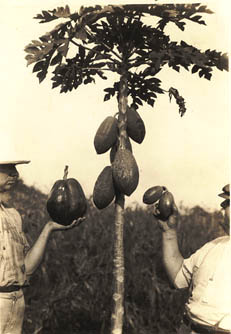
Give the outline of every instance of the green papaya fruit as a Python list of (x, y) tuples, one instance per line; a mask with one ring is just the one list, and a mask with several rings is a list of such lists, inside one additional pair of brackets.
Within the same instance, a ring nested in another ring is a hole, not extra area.
[(93, 192), (93, 201), (95, 205), (98, 209), (103, 209), (105, 208), (111, 203), (115, 196), (115, 191), (114, 187), (112, 174), (112, 170), (111, 166), (106, 166), (99, 175), (96, 181)]
[(119, 147), (116, 153), (115, 158), (112, 164), (112, 171), (115, 187), (122, 193), (128, 196), (129, 196), (134, 192), (138, 185), (139, 179), (139, 171), (138, 166), (134, 157), (132, 153), (127, 149), (121, 148)]
[(100, 125), (95, 135), (94, 140), (94, 146), (97, 153), (98, 154), (102, 154), (109, 150), (114, 144), (116, 142), (118, 133), (118, 122), (116, 118), (111, 116), (109, 116), (105, 118), (105, 119)]
[(144, 123), (138, 112), (133, 108), (130, 108), (128, 107), (126, 112), (127, 116), (127, 132), (128, 136), (136, 142), (140, 144), (144, 140), (145, 134), (146, 132)]
[[(117, 140), (115, 144), (112, 147), (110, 151), (110, 162), (112, 163), (114, 161), (115, 155), (118, 149), (119, 145), (119, 140)], [(122, 146), (132, 152), (132, 147), (131, 142), (129, 138), (130, 137), (126, 137), (124, 140), (124, 145)]]
[(167, 220), (169, 217), (173, 212), (174, 197), (173, 196), (169, 191), (165, 191), (162, 195), (159, 200), (158, 207), (158, 209), (160, 213), (159, 218), (163, 220)]
[(143, 196), (143, 202), (146, 204), (152, 204), (158, 201), (161, 197), (161, 196), (166, 189), (165, 187), (159, 186), (154, 186), (146, 190)]
[(69, 225), (72, 221), (81, 217), (86, 213), (87, 209), (87, 203), (84, 192), (80, 184), (76, 179), (72, 178), (67, 178), (68, 166), (66, 166), (65, 169), (64, 176), (62, 180), (57, 180), (54, 184), (48, 196), (47, 202), (46, 204), (48, 212), (52, 220), (62, 225)]

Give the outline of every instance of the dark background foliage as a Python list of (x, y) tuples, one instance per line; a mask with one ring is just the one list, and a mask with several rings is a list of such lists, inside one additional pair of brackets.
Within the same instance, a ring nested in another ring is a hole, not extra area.
[[(49, 241), (47, 251), (42, 264), (32, 277), (30, 287), (25, 289), (26, 309), (23, 334), (47, 333), (66, 334), (105, 334), (109, 332), (110, 324), (112, 293), (112, 288), (114, 209), (113, 205), (101, 211), (95, 208), (90, 197), (88, 203), (87, 220), (76, 229), (63, 232), (54, 232)], [(150, 205), (144, 208), (138, 205), (134, 207), (127, 207), (125, 211), (125, 226), (124, 230), (125, 252), (125, 307), (124, 334), (146, 334), (150, 333), (163, 334), (176, 333), (179, 325), (187, 296), (187, 289), (179, 290), (173, 288), (168, 280), (162, 264), (161, 233), (152, 215)], [(206, 242), (222, 235), (223, 231), (219, 223), (221, 216), (219, 212), (210, 213), (198, 206), (191, 208), (181, 208), (181, 215), (178, 230), (179, 245), (183, 255), (187, 257)], [(25, 185), (21, 180), (12, 198), (12, 204), (18, 209), (22, 216), (24, 229), (30, 243), (35, 241), (44, 225), (49, 218), (46, 209), (47, 196), (35, 188)]]

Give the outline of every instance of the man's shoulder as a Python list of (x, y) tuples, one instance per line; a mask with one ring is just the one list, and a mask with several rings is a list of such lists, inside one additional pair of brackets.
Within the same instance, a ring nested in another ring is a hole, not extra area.
[(20, 220), (21, 220), (21, 216), (18, 210), (13, 207), (5, 207), (5, 209), (8, 213), (12, 215), (16, 218)]
[(228, 242), (230, 240), (230, 236), (220, 236), (222, 237), (218, 237), (210, 241), (209, 241), (202, 246), (198, 251), (200, 252), (204, 252), (205, 251), (213, 248), (220, 244), (222, 244)]
[(220, 243), (222, 243), (226, 242), (230, 240), (230, 236), (226, 235), (228, 236), (224, 236), (218, 237), (208, 242), (207, 244), (216, 245)]

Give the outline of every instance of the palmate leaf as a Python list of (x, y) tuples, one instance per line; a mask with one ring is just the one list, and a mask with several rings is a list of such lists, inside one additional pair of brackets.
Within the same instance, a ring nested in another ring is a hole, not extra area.
[(52, 21), (59, 18), (66, 18), (70, 17), (71, 13), (70, 14), (70, 9), (68, 5), (66, 5), (64, 9), (64, 7), (59, 7), (56, 9), (47, 11), (43, 10), (42, 13), (43, 14), (38, 14), (33, 18), (35, 19), (37, 19), (42, 20), (38, 23), (44, 23)]
[(171, 101), (172, 95), (175, 99), (177, 104), (178, 104), (179, 108), (179, 113), (181, 117), (185, 114), (186, 110), (184, 98), (181, 96), (179, 94), (178, 90), (172, 87), (169, 90), (169, 98), (171, 103)]

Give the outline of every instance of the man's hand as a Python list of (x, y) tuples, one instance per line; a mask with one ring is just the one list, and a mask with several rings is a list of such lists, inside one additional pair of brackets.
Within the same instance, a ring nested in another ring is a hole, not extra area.
[(59, 224), (53, 221), (50, 221), (47, 223), (49, 227), (51, 230), (52, 231), (59, 231), (68, 230), (78, 226), (87, 218), (85, 217), (81, 217), (76, 220), (75, 220), (70, 224), (66, 226)]
[(158, 209), (158, 204), (157, 202), (154, 206), (153, 214), (156, 219), (157, 217), (159, 227), (161, 230), (165, 232), (171, 229), (175, 229), (177, 228), (178, 218), (178, 209), (175, 203), (173, 203), (173, 212), (166, 221), (160, 219), (160, 213)]

